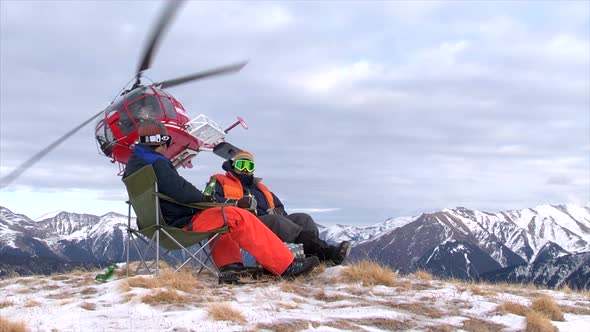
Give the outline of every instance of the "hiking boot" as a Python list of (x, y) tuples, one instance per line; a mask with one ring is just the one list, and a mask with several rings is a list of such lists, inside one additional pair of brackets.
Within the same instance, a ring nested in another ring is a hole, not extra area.
[(244, 266), (243, 263), (230, 263), (220, 268), (220, 274), (226, 276), (234, 275), (235, 276), (244, 277), (257, 278), (263, 274), (263, 268), (258, 266)]
[(231, 263), (223, 266), (219, 268), (220, 272), (237, 272), (241, 271), (246, 267), (242, 264), (244, 263)]
[(337, 248), (334, 252), (334, 254), (332, 258), (332, 262), (336, 265), (340, 265), (347, 257), (350, 253), (352, 247), (350, 242), (348, 241), (344, 241), (339, 244)]
[(291, 264), (283, 273), (281, 276), (286, 277), (294, 277), (306, 274), (310, 272), (317, 267), (320, 263), (319, 259), (315, 256), (311, 256), (302, 259), (297, 257)]

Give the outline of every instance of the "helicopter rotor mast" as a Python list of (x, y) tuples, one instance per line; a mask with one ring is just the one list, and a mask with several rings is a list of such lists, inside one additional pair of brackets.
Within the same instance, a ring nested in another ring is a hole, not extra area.
[(136, 81), (133, 87), (133, 89), (141, 85), (141, 76), (143, 72), (151, 67), (154, 52), (157, 47), (160, 40), (160, 37), (173, 19), (179, 8), (184, 2), (184, 0), (170, 0), (168, 3), (152, 33), (148, 43), (144, 51), (136, 73)]

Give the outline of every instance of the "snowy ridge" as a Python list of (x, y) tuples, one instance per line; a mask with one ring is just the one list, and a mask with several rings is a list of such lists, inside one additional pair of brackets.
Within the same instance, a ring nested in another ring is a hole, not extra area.
[(418, 217), (403, 217), (389, 218), (383, 222), (366, 227), (362, 227), (346, 225), (338, 225), (326, 226), (318, 225), (320, 232), (320, 237), (330, 243), (338, 243), (344, 241), (349, 241), (356, 244), (371, 240), (397, 228), (401, 227), (411, 222)]
[[(413, 217), (390, 218), (381, 223), (366, 227), (343, 225), (325, 227), (319, 226), (321, 236), (332, 244), (347, 240), (353, 243), (350, 261), (364, 257), (384, 263), (402, 271), (412, 271), (419, 268), (424, 268), (466, 278), (476, 277), (480, 272), (525, 264), (530, 264), (563, 256), (590, 251), (590, 208), (571, 205), (540, 205), (532, 209), (491, 213), (459, 207)], [(46, 258), (56, 261), (93, 263), (125, 261), (127, 217), (114, 213), (108, 213), (102, 216), (61, 212), (50, 218), (39, 221), (34, 221), (25, 216), (16, 214), (5, 208), (0, 208), (0, 255)], [(565, 267), (573, 273), (586, 273), (582, 271), (574, 271), (575, 265)]]
[(59, 210), (57, 211), (55, 211), (47, 213), (44, 214), (35, 219), (35, 221), (41, 221), (47, 219), (53, 218), (59, 214), (66, 211)]

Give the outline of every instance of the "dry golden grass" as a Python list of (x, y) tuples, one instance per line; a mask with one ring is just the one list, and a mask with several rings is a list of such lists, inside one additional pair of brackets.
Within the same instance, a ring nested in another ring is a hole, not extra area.
[(561, 308), (563, 312), (581, 315), (586, 315), (590, 316), (590, 305), (586, 304), (582, 304), (574, 306), (566, 305), (560, 305), (560, 309)]
[(69, 280), (73, 277), (69, 275), (65, 275), (61, 274), (62, 275), (54, 275), (50, 277), (50, 280), (59, 281)]
[(201, 281), (194, 276), (191, 271), (182, 271), (176, 272), (170, 271), (166, 271), (162, 273), (158, 279), (162, 282), (163, 287), (174, 289), (186, 292), (193, 292), (197, 290), (205, 288)]
[[(349, 297), (339, 294), (332, 294), (330, 295), (326, 293), (323, 289), (319, 289), (319, 290), (312, 292), (311, 296), (313, 296), (317, 301), (332, 302), (341, 301), (349, 298)], [(308, 291), (308, 296), (310, 295)]]
[(134, 295), (132, 294), (125, 294), (122, 298), (121, 303), (127, 303), (131, 301), (134, 297)]
[(80, 294), (85, 295), (90, 295), (95, 294), (99, 291), (94, 287), (86, 287), (80, 291)]
[(530, 309), (525, 306), (521, 304), (512, 302), (504, 302), (506, 303), (499, 304), (496, 309), (497, 312), (504, 313), (510, 313), (521, 316), (525, 316), (529, 310)]
[(16, 279), (15, 282), (16, 283), (23, 285), (43, 285), (48, 283), (49, 282), (45, 279), (24, 278), (23, 278), (18, 278), (20, 279)]
[(414, 275), (417, 279), (425, 281), (429, 281), (433, 279), (433, 275), (431, 273), (424, 270), (419, 270), (415, 272)]
[(27, 307), (36, 307), (41, 305), (41, 302), (35, 300), (29, 299), (25, 304), (24, 306)]
[(555, 321), (563, 321), (564, 317), (562, 312), (559, 306), (551, 296), (543, 295), (536, 298), (531, 305), (531, 309), (543, 315), (549, 319)]
[(11, 301), (1, 301), (0, 304), (0, 309), (8, 307), (13, 306), (15, 303)]
[(88, 302), (84, 302), (80, 304), (80, 307), (86, 310), (96, 310), (96, 305), (97, 304)]
[(57, 292), (50, 294), (49, 294), (45, 297), (48, 299), (66, 299), (71, 298), (75, 295), (74, 294), (73, 290), (64, 290), (66, 291)]
[(390, 302), (380, 303), (381, 304), (389, 307), (411, 312), (420, 315), (432, 318), (439, 318), (443, 317), (443, 312), (436, 305), (426, 303), (418, 302), (404, 303), (400, 303), (393, 301)]
[(412, 290), (417, 291), (430, 289), (434, 289), (430, 281), (420, 280), (418, 281), (398, 281), (396, 285), (397, 288), (400, 288), (400, 290)]
[(147, 277), (140, 276), (127, 278), (125, 283), (121, 283), (120, 289), (123, 291), (128, 291), (133, 287), (151, 289), (158, 288), (165, 288), (183, 291), (186, 292), (194, 292), (205, 288), (206, 286), (188, 271), (181, 271), (177, 272), (165, 271), (160, 274), (159, 278), (149, 276)]
[(369, 319), (354, 320), (350, 321), (356, 324), (363, 326), (372, 326), (382, 330), (392, 331), (407, 330), (412, 328), (416, 326), (416, 324), (409, 320), (400, 320), (384, 318), (367, 318)]
[(150, 289), (159, 288), (161, 285), (161, 281), (156, 278), (150, 276), (146, 277), (141, 276), (139, 277), (133, 277), (125, 279), (126, 283), (122, 283), (121, 287), (140, 288)]
[(535, 311), (529, 311), (526, 316), (526, 325), (525, 332), (558, 332), (557, 328), (551, 323), (549, 319), (542, 314)]
[(491, 332), (500, 331), (508, 326), (484, 320), (477, 318), (471, 317), (463, 322), (463, 330), (470, 332)]
[(28, 331), (27, 327), (25, 323), (21, 321), (12, 321), (1, 316), (0, 317), (0, 332), (26, 332)]
[(282, 302), (278, 304), (278, 308), (283, 310), (287, 310), (300, 309), (301, 307), (300, 305), (295, 302)]
[(190, 301), (189, 297), (181, 294), (174, 290), (163, 289), (165, 290), (157, 290), (152, 294), (148, 294), (141, 297), (141, 302), (151, 305), (171, 304), (178, 305), (184, 305)]
[(67, 281), (65, 281), (65, 283), (72, 284), (78, 287), (82, 287), (92, 285), (96, 285), (96, 279), (95, 281), (94, 275), (86, 274), (87, 275), (80, 276)]
[(378, 263), (370, 261), (361, 261), (347, 266), (341, 271), (340, 281), (346, 283), (361, 283), (364, 285), (381, 285), (393, 287), (397, 285), (395, 272), (388, 268)]
[(424, 328), (424, 331), (429, 332), (453, 332), (457, 330), (457, 327), (454, 326), (449, 324), (440, 324), (438, 325), (434, 325), (428, 326)]
[(219, 303), (213, 303), (208, 306), (207, 309), (208, 314), (212, 319), (220, 321), (231, 321), (236, 323), (243, 324), (247, 322), (245, 317), (241, 311), (234, 309), (231, 305), (227, 304)]
[(570, 288), (568, 284), (564, 284), (566, 285), (561, 286), (558, 290), (566, 294), (572, 294), (574, 291)]
[(331, 327), (338, 330), (353, 331), (367, 331), (363, 329), (360, 329), (357, 325), (350, 322), (346, 320), (337, 320), (335, 321), (331, 321), (323, 323), (324, 326)]
[(70, 304), (74, 302), (74, 299), (70, 298), (66, 299), (65, 299), (57, 302), (57, 305), (62, 306)]
[(89, 269), (79, 268), (71, 272), (70, 273), (71, 276), (82, 276), (86, 275), (90, 271)]
[(294, 282), (289, 282), (283, 281), (278, 285), (281, 291), (289, 293), (296, 293), (298, 289), (300, 289), (301, 288), (299, 284)]
[(495, 295), (496, 293), (492, 291), (482, 289), (479, 285), (473, 285), (470, 287), (470, 291), (475, 295), (483, 296), (490, 295)]
[(130, 280), (133, 284), (134, 281), (131, 281), (134, 278), (130, 278), (126, 279), (126, 282), (119, 283), (118, 288), (122, 293), (126, 293), (132, 290), (131, 285), (130, 287)]
[(63, 286), (55, 284), (51, 284), (53, 285), (47, 285), (43, 286), (43, 290), (56, 290), (62, 288), (63, 288)]
[(292, 320), (288, 321), (283, 321), (275, 323), (269, 324), (257, 324), (256, 329), (257, 331), (262, 330), (266, 330), (286, 332), (295, 332), (307, 329), (311, 326), (316, 328), (320, 325), (316, 322), (311, 322), (307, 320)]

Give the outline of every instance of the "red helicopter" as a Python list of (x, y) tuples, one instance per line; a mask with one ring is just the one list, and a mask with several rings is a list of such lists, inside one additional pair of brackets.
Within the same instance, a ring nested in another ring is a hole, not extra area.
[(197, 80), (236, 72), (242, 69), (248, 62), (242, 62), (212, 69), (174, 79), (143, 85), (142, 80), (144, 71), (150, 68), (154, 51), (163, 32), (172, 20), (183, 0), (168, 1), (144, 51), (132, 85), (124, 88), (118, 97), (105, 109), (99, 112), (70, 131), (30, 158), (12, 172), (0, 180), (0, 188), (5, 187), (61, 143), (98, 117), (94, 134), (100, 151), (114, 162), (118, 162), (120, 174), (132, 153), (132, 149), (138, 138), (137, 129), (140, 122), (144, 119), (155, 119), (160, 121), (166, 126), (172, 139), (172, 143), (165, 153), (176, 167), (192, 167), (191, 161), (200, 151), (211, 151), (223, 158), (228, 159), (241, 150), (224, 140), (227, 133), (239, 124), (247, 129), (247, 125), (242, 118), (224, 130), (211, 119), (202, 114), (191, 120), (183, 105), (164, 89)]

